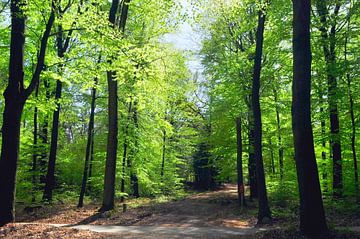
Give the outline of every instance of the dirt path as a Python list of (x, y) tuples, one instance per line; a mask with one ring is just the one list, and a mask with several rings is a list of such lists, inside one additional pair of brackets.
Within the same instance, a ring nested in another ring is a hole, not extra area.
[(75, 226), (71, 225), (63, 225), (59, 224), (52, 226), (63, 227), (68, 227), (73, 229), (86, 230), (101, 233), (107, 233), (113, 235), (131, 235), (135, 237), (139, 237), (139, 235), (145, 235), (149, 238), (158, 238), (160, 237), (175, 238), (229, 238), (243, 236), (253, 235), (257, 233), (267, 231), (271, 229), (265, 228), (250, 227), (248, 228), (236, 228), (214, 227), (180, 227), (166, 226), (168, 227), (160, 226), (126, 226), (104, 225), (79, 225)]
[[(97, 213), (100, 205), (95, 203), (78, 210), (75, 205), (65, 203), (48, 206), (37, 207), (30, 210), (25, 208), (21, 209), (17, 208), (17, 223), (8, 225), (0, 229), (0, 238), (14, 239), (23, 238), (31, 238), (35, 239), (44, 238), (54, 239), (61, 238), (67, 239), (92, 238), (100, 239), (107, 238), (126, 238), (130, 239), (141, 238), (147, 239), (190, 238), (230, 239), (235, 238), (251, 239), (262, 238), (278, 238), (274, 233), (274, 229), (285, 228), (289, 225), (296, 225), (298, 220), (296, 215), (292, 217), (288, 215), (284, 218), (277, 214), (274, 224), (263, 227), (256, 227), (256, 221), (257, 207), (256, 202), (249, 202), (244, 211), (240, 211), (237, 202), (236, 186), (232, 185), (225, 185), (225, 187), (217, 191), (192, 194), (184, 198), (171, 201), (162, 202), (158, 199), (132, 199), (127, 201), (127, 211), (123, 212), (120, 203), (114, 211), (103, 213)], [(348, 228), (357, 224), (335, 224), (336, 228), (359, 232), (360, 228)], [(346, 225), (347, 228), (339, 228)], [(360, 238), (360, 237), (347, 237), (351, 238)], [(285, 236), (280, 238), (289, 238)]]
[[(43, 207), (30, 211), (23, 210), (18, 216), (18, 222), (25, 228), (24, 231), (28, 230), (36, 231), (36, 225), (49, 226), (56, 226), (56, 230), (64, 230), (64, 234), (67, 229), (79, 230), (81, 232), (85, 230), (96, 233), (96, 237), (105, 233), (114, 234), (115, 238), (121, 234), (121, 238), (236, 238), (275, 228), (276, 227), (260, 228), (255, 227), (256, 219), (256, 203), (248, 205), (246, 211), (241, 212), (237, 204), (237, 198), (236, 187), (233, 185), (227, 185), (218, 191), (197, 193), (178, 200), (167, 202), (162, 202), (146, 201), (146, 199), (128, 200), (128, 209), (124, 214), (120, 205), (118, 205), (118, 209), (110, 212), (102, 213), (97, 212), (99, 205), (90, 205), (82, 209), (78, 209), (74, 206), (65, 205), (57, 205), (50, 207)], [(108, 238), (109, 234), (105, 236)]]

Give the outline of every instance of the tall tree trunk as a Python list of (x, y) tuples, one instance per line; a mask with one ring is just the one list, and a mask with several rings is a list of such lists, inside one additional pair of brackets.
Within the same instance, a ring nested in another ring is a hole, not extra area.
[(133, 190), (133, 196), (136, 197), (140, 197), (139, 190), (138, 178), (135, 169), (134, 171), (133, 161), (135, 158), (138, 151), (138, 138), (137, 133), (139, 128), (138, 119), (137, 105), (137, 101), (135, 99), (133, 109), (133, 120), (135, 128), (134, 135), (134, 147), (132, 147), (132, 153), (131, 155), (132, 159), (129, 159), (129, 163), (128, 166), (130, 169), (130, 183)]
[[(126, 168), (126, 160), (128, 156), (127, 153), (128, 146), (129, 128), (130, 120), (131, 116), (132, 106), (132, 99), (131, 99), (128, 106), (128, 112), (126, 125), (124, 130), (124, 134), (123, 153), (122, 168), (121, 187), (121, 193), (124, 194), (125, 192), (125, 186)], [(124, 202), (125, 198), (122, 194), (121, 198), (121, 202)]]
[[(38, 143), (38, 109), (36, 105), (34, 109), (33, 126), (33, 144), (32, 171), (32, 202), (35, 202), (36, 198), (37, 180), (37, 167), (38, 161), (37, 163), (38, 153), (38, 148), (39, 150)], [(39, 85), (37, 85), (35, 92), (35, 97), (38, 98), (39, 89)]]
[(96, 100), (96, 88), (98, 83), (98, 79), (96, 77), (94, 80), (94, 87), (92, 88), (91, 99), (91, 105), (89, 121), (88, 130), (88, 135), (86, 148), (86, 152), (84, 166), (83, 176), (82, 180), (82, 184), (77, 207), (83, 207), (83, 200), (85, 195), (87, 182), (89, 174), (89, 168), (91, 157), (91, 145), (93, 141), (94, 133), (94, 126), (95, 110), (96, 104), (95, 106)]
[[(105, 168), (104, 189), (103, 202), (100, 211), (106, 211), (110, 210), (114, 208), (115, 186), (116, 161), (117, 157), (117, 149), (118, 141), (117, 137), (118, 133), (118, 90), (117, 81), (115, 80), (115, 76), (116, 72), (110, 71), (108, 73), (107, 71), (108, 89), (109, 94), (108, 99), (108, 128), (107, 147), (106, 164)], [(114, 0), (113, 3), (117, 1)]]
[(270, 170), (273, 175), (275, 175), (276, 171), (275, 173), (275, 168), (274, 153), (272, 141), (271, 137), (269, 137), (269, 141), (270, 155), (270, 159), (271, 161), (270, 166)]
[(340, 127), (338, 111), (337, 88), (337, 78), (334, 72), (337, 64), (336, 61), (336, 18), (338, 14), (340, 7), (339, 3), (337, 2), (335, 7), (333, 16), (335, 20), (331, 22), (329, 34), (327, 29), (328, 23), (327, 17), (329, 14), (327, 8), (326, 1), (317, 0), (316, 5), (320, 18), (321, 26), (320, 28), (324, 55), (326, 63), (326, 67), (328, 86), (328, 100), (330, 116), (331, 146), (332, 150), (333, 162), (333, 193), (334, 197), (341, 197), (343, 188), (342, 177), (342, 165), (341, 150)]
[(43, 196), (43, 200), (50, 201), (52, 201), (52, 196), (53, 190), (55, 186), (55, 171), (56, 159), (57, 149), (58, 135), (59, 127), (60, 105), (59, 100), (61, 97), (62, 86), (62, 82), (58, 80), (57, 81), (55, 97), (57, 108), (53, 113), (53, 120), (52, 124), (51, 141), (49, 159), (48, 163), (48, 167), (46, 177), (44, 192)]
[[(322, 159), (322, 169), (323, 167), (322, 174), (322, 179), (324, 183), (324, 190), (327, 191), (327, 167), (326, 159), (327, 161), (326, 154), (326, 150), (325, 152), (326, 144), (326, 138), (325, 140), (326, 134), (326, 126), (325, 119), (322, 117), (321, 118), (321, 128), (322, 146), (322, 151), (321, 155)], [(324, 113), (323, 102), (324, 104), (323, 95), (321, 91), (320, 96), (320, 104), (321, 104), (320, 109), (320, 113), (321, 117)]]
[[(43, 196), (43, 200), (52, 201), (52, 196), (55, 185), (55, 170), (57, 154), (58, 137), (59, 131), (59, 122), (60, 112), (61, 106), (59, 100), (61, 99), (62, 89), (62, 83), (59, 79), (56, 82), (55, 98), (56, 104), (56, 109), (53, 113), (53, 119), (51, 137), (50, 151), (49, 156), (48, 167), (46, 177), (45, 187)], [(67, 49), (67, 44), (64, 44), (64, 36), (63, 29), (61, 25), (58, 26), (57, 43), (57, 55), (60, 59), (64, 58), (65, 53)], [(59, 67), (59, 73), (62, 73), (62, 64)]]
[(263, 37), (264, 30), (265, 24), (265, 13), (264, 9), (259, 11), (258, 15), (258, 25), (256, 39), (256, 50), (254, 64), (253, 80), (252, 95), (252, 101), (254, 120), (254, 153), (256, 164), (256, 171), (258, 191), (259, 204), (258, 219), (258, 223), (265, 223), (271, 221), (271, 214), (268, 202), (266, 186), (262, 153), (262, 124), (261, 120), (260, 97), (260, 79), (262, 59)]
[(316, 237), (327, 232), (327, 228), (323, 206), (314, 148), (311, 120), (310, 94), (311, 88), (311, 57), (310, 34), (310, 14), (311, 4), (310, 0), (293, 0), (293, 53), (294, 57), (293, 76), (293, 80), (292, 125), (294, 137), (295, 155), (300, 197), (300, 228), (303, 233), (312, 237)]
[(164, 174), (165, 170), (165, 166), (166, 152), (166, 131), (164, 128), (163, 133), (163, 139), (162, 154), (161, 172), (161, 180), (163, 181)]
[(89, 171), (88, 177), (89, 183), (88, 188), (88, 192), (91, 192), (92, 191), (92, 187), (91, 180), (93, 174), (93, 170), (94, 154), (94, 139), (95, 133), (93, 137), (92, 137), (90, 153)]
[(250, 188), (250, 200), (257, 198), (258, 198), (257, 182), (256, 171), (256, 164), (254, 156), (254, 130), (253, 111), (251, 102), (251, 96), (249, 96), (247, 100), (248, 110), (248, 162), (248, 173)]
[(237, 180), (238, 198), (238, 202), (241, 209), (242, 209), (245, 204), (245, 189), (243, 179), (242, 157), (243, 148), (242, 145), (242, 124), (241, 119), (239, 116), (236, 120), (237, 143)]
[(0, 227), (14, 220), (14, 205), (16, 186), (16, 180), (17, 164), (19, 156), (21, 117), (25, 102), (32, 93), (39, 82), (40, 75), (43, 69), (47, 45), (48, 40), (53, 23), (55, 19), (54, 6), (53, 1), (51, 13), (41, 40), (40, 49), (35, 70), (29, 85), (25, 90), (24, 85), (24, 56), (25, 34), (25, 21), (26, 17), (22, 8), (26, 6), (26, 2), (18, 0), (11, 0), (11, 29), (10, 52), (9, 75), (9, 79), (7, 87), (4, 93), (5, 105), (3, 115), (2, 138), (2, 143), (0, 161), (0, 190), (3, 194), (0, 198)]
[[(108, 128), (107, 151), (105, 171), (104, 184), (103, 202), (100, 211), (106, 211), (110, 210), (114, 208), (115, 186), (116, 162), (117, 155), (118, 135), (118, 85), (116, 79), (116, 71), (107, 71), (108, 90), (109, 94), (108, 99), (108, 122), (109, 120)], [(118, 27), (124, 32), (127, 18), (130, 0), (124, 0), (121, 10), (120, 22)], [(119, 0), (113, 0), (109, 14), (109, 22), (115, 26), (118, 11), (119, 13), (120, 4)]]
[[(41, 127), (39, 135), (39, 137), (41, 141), (41, 147), (39, 159), (39, 163), (40, 179), (40, 184), (45, 184), (46, 180), (47, 162), (47, 157), (48, 137), (49, 117), (48, 113), (45, 113), (45, 114)], [(50, 88), (50, 84), (48, 79), (43, 79), (45, 89), (46, 99), (47, 103), (49, 101), (51, 97)]]
[[(354, 111), (354, 106), (353, 93), (351, 89), (351, 79), (349, 71), (347, 68), (346, 73), (347, 71), (346, 76), (347, 81), (348, 91), (350, 110), (351, 126), (352, 130), (351, 139), (351, 145), (353, 157), (354, 176), (354, 180), (355, 194), (357, 202), (360, 202), (359, 185), (358, 164), (357, 160), (356, 147), (356, 127)], [(345, 63), (349, 64), (348, 63), (347, 60), (348, 49), (347, 51), (348, 37), (349, 39), (348, 32), (345, 38), (345, 45), (344, 49)], [(349, 12), (347, 30), (349, 33), (350, 29), (350, 14)], [(346, 65), (347, 67), (348, 69), (348, 65)]]
[(279, 159), (280, 177), (281, 181), (283, 181), (284, 173), (284, 164), (283, 159), (284, 149), (282, 143), (281, 131), (280, 112), (278, 104), (279, 104), (278, 98), (278, 94), (276, 89), (274, 87), (274, 98), (276, 106), (275, 108), (276, 112), (277, 125), (278, 143), (278, 155)]

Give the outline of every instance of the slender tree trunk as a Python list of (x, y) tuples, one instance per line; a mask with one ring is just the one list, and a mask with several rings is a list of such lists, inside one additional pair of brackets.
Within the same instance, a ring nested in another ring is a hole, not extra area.
[(43, 196), (43, 200), (50, 201), (52, 201), (52, 198), (53, 190), (55, 186), (55, 168), (56, 164), (57, 144), (58, 140), (59, 122), (60, 110), (61, 106), (60, 105), (59, 100), (61, 97), (62, 86), (62, 82), (58, 80), (57, 82), (56, 89), (55, 97), (57, 108), (53, 113), (53, 120), (52, 124), (51, 141), (49, 159), (48, 163), (48, 167), (46, 176), (45, 187)]
[(238, 198), (238, 202), (241, 209), (243, 209), (243, 207), (246, 203), (245, 202), (245, 189), (243, 179), (242, 157), (243, 148), (242, 145), (242, 128), (241, 123), (242, 125), (241, 119), (239, 116), (236, 120), (237, 141), (237, 180)]
[(310, 12), (311, 4), (310, 0), (293, 0), (293, 52), (294, 56), (293, 77), (292, 127), (294, 136), (295, 156), (298, 180), (300, 196), (300, 228), (303, 233), (314, 238), (327, 232), (327, 228), (323, 206), (314, 148), (311, 120), (310, 94), (311, 88), (311, 57), (310, 34)]
[[(320, 17), (321, 26), (320, 29), (321, 33), (324, 55), (326, 63), (327, 78), (328, 84), (328, 100), (330, 116), (330, 122), (331, 140), (330, 142), (332, 150), (333, 162), (333, 193), (334, 197), (341, 197), (343, 188), (342, 177), (342, 163), (341, 150), (340, 127), (338, 109), (337, 90), (337, 79), (334, 70), (337, 64), (336, 61), (336, 20), (331, 23), (331, 26), (329, 34), (327, 29), (328, 25), (328, 21), (327, 18), (329, 14), (327, 8), (326, 1), (318, 0), (316, 2), (317, 9)], [(335, 20), (338, 14), (340, 7), (339, 3), (336, 3), (333, 16)]]
[[(32, 170), (32, 202), (35, 202), (36, 198), (37, 180), (37, 167), (38, 161), (37, 163), (38, 153), (38, 148), (39, 150), (38, 143), (38, 109), (36, 105), (34, 109), (33, 126), (33, 151)], [(35, 97), (38, 98), (39, 86), (36, 87)]]
[(271, 136), (269, 139), (270, 156), (271, 163), (270, 166), (270, 170), (273, 175), (275, 175), (276, 171), (275, 173), (275, 168), (274, 153), (272, 141)]
[(258, 223), (268, 223), (271, 219), (271, 214), (268, 202), (266, 186), (262, 153), (262, 124), (261, 120), (260, 97), (260, 79), (262, 59), (263, 37), (264, 30), (265, 24), (265, 14), (263, 10), (259, 10), (258, 23), (256, 42), (256, 49), (254, 65), (253, 80), (252, 97), (252, 101), (254, 120), (254, 153), (256, 164), (256, 171), (258, 191), (259, 203), (258, 219)]
[[(350, 110), (351, 126), (352, 130), (351, 139), (351, 145), (353, 157), (354, 176), (354, 180), (355, 194), (357, 202), (360, 202), (359, 185), (358, 166), (356, 150), (356, 127), (354, 111), (354, 106), (353, 93), (351, 89), (351, 79), (349, 71), (350, 70), (348, 68), (346, 72), (347, 72), (346, 76), (348, 89), (349, 100)], [(348, 39), (348, 35), (346, 35), (345, 40), (345, 49), (344, 47), (345, 62), (348, 63), (347, 60), (347, 56), (348, 52), (347, 49)], [(348, 24), (347, 31), (350, 31), (350, 16), (348, 16)]]
[[(248, 102), (248, 158), (248, 173), (250, 188), (250, 200), (257, 198), (258, 198), (257, 182), (256, 171), (256, 164), (254, 156), (254, 130), (253, 111), (251, 102)], [(251, 99), (251, 96), (248, 98)]]
[(89, 174), (89, 166), (91, 158), (91, 145), (93, 141), (94, 133), (94, 126), (95, 110), (96, 104), (95, 106), (96, 100), (96, 88), (98, 83), (98, 79), (96, 77), (94, 80), (94, 87), (92, 88), (91, 99), (91, 105), (89, 122), (88, 129), (88, 136), (86, 148), (86, 153), (85, 158), (83, 176), (82, 181), (81, 192), (80, 190), (79, 201), (77, 207), (83, 207), (83, 200), (85, 195), (87, 182)]
[[(47, 162), (47, 157), (48, 137), (49, 117), (47, 113), (46, 113), (42, 122), (40, 131), (39, 136), (39, 137), (41, 141), (41, 150), (39, 158), (39, 162), (40, 180), (40, 184), (45, 184), (46, 180)], [(49, 101), (51, 97), (50, 88), (50, 84), (48, 80), (44, 78), (44, 84), (46, 97), (46, 101)]]
[(277, 125), (278, 143), (278, 155), (279, 159), (280, 177), (281, 181), (283, 181), (284, 173), (284, 160), (283, 162), (284, 149), (282, 143), (281, 131), (280, 112), (278, 104), (279, 103), (278, 98), (278, 94), (276, 89), (274, 89), (274, 98), (276, 106), (275, 108), (276, 112)]
[(91, 144), (90, 155), (89, 169), (88, 182), (89, 180), (88, 185), (89, 183), (88, 187), (88, 191), (89, 193), (92, 192), (92, 188), (91, 179), (93, 174), (93, 170), (94, 154), (94, 138), (95, 134), (92, 138)]
[(321, 108), (320, 106), (321, 123), (321, 127), (322, 145), (322, 151), (321, 155), (322, 159), (322, 166), (323, 170), (322, 175), (322, 179), (324, 183), (324, 191), (327, 191), (327, 169), (326, 164), (327, 166), (326, 159), (327, 161), (325, 149), (326, 147), (326, 138), (325, 140), (326, 134), (326, 124), (324, 119), (322, 116), (324, 113), (323, 102), (324, 104), (323, 95), (321, 91), (320, 96), (320, 100)]
[(166, 131), (164, 128), (163, 133), (163, 140), (162, 155), (161, 171), (161, 180), (163, 181), (164, 174), (165, 170), (165, 166), (166, 152)]
[[(121, 193), (124, 194), (125, 192), (125, 185), (126, 169), (127, 153), (128, 146), (129, 128), (130, 121), (132, 108), (132, 99), (129, 103), (128, 108), (128, 113), (126, 125), (124, 131), (124, 135), (123, 152), (122, 169), (121, 188)], [(121, 196), (121, 202), (124, 202), (125, 198), (124, 196)]]
[(130, 162), (128, 166), (130, 169), (130, 180), (133, 191), (133, 195), (134, 197), (138, 197), (140, 196), (139, 192), (139, 188), (138, 179), (136, 172), (133, 167), (134, 167), (133, 161), (135, 158), (138, 151), (138, 138), (137, 133), (139, 128), (138, 119), (137, 105), (137, 101), (135, 99), (133, 109), (133, 119), (135, 128), (134, 135), (134, 146), (132, 149), (132, 159), (129, 159), (129, 163)]

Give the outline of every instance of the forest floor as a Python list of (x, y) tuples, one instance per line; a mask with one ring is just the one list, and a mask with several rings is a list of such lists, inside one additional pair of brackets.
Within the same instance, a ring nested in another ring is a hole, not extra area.
[[(131, 199), (127, 201), (127, 210), (123, 213), (121, 205), (111, 212), (98, 213), (99, 204), (95, 203), (87, 205), (81, 209), (76, 208), (77, 205), (63, 204), (35, 207), (18, 207), (17, 223), (10, 224), (0, 229), (0, 238), (139, 238), (154, 238), (158, 239), (169, 238), (300, 238), (295, 229), (298, 218), (297, 207), (284, 202), (279, 205), (271, 205), (274, 217), (272, 224), (259, 227), (256, 223), (257, 206), (255, 202), (247, 202), (246, 208), (242, 211), (238, 208), (236, 186), (227, 184), (224, 188), (212, 192), (192, 193), (182, 198), (166, 201), (151, 199)], [(340, 211), (333, 205), (328, 205), (333, 209), (328, 211), (329, 224), (333, 228), (345, 228), (360, 226), (360, 215), (354, 212), (346, 212)], [(327, 238), (360, 238), (360, 232), (344, 232)], [(67, 224), (60, 228), (60, 224)]]

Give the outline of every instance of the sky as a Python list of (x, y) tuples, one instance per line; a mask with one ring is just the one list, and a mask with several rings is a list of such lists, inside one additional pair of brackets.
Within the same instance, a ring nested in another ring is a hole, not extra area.
[[(171, 43), (178, 49), (191, 53), (187, 60), (187, 64), (191, 72), (194, 74), (197, 72), (201, 74), (203, 70), (201, 63), (201, 59), (199, 55), (199, 52), (201, 48), (201, 44), (202, 38), (201, 33), (198, 31), (187, 22), (183, 22), (175, 33), (168, 34), (164, 37), (164, 41)], [(189, 15), (193, 15), (193, 9), (188, 2), (188, 0), (181, 0), (182, 8), (183, 6), (183, 11), (188, 13)]]

